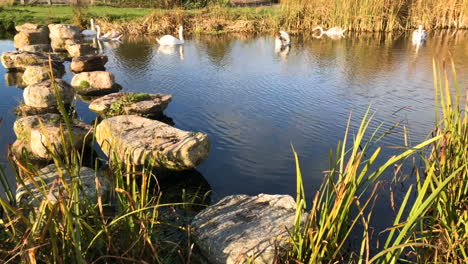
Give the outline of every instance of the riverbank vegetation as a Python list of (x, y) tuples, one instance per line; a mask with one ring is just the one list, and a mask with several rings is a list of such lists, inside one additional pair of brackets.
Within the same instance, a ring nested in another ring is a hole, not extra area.
[(79, 8), (63, 6), (5, 6), (4, 10), (0, 12), (0, 29), (13, 31), (15, 26), (26, 22), (35, 23), (74, 23), (84, 27), (88, 22), (89, 18), (97, 18), (98, 22), (103, 25), (103, 29), (117, 28), (130, 35), (166, 34), (174, 32), (179, 24), (183, 24), (187, 32), (198, 33), (220, 33), (227, 32), (250, 33), (267, 33), (282, 29), (294, 32), (306, 32), (319, 25), (325, 28), (340, 26), (350, 31), (365, 31), (376, 32), (414, 29), (421, 23), (426, 29), (468, 29), (468, 0), (451, 0), (444, 2), (435, 0), (425, 1), (411, 1), (393, 0), (379, 1), (375, 0), (357, 1), (341, 0), (332, 2), (323, 0), (314, 1), (300, 0), (284, 0), (278, 5), (259, 7), (236, 7), (230, 6), (228, 1), (160, 1), (140, 3), (136, 1), (120, 1), (114, 6), (83, 6)]
[[(297, 194), (297, 212), (295, 228), (291, 231), (292, 249), (289, 256), (290, 263), (464, 263), (468, 261), (468, 96), (458, 85), (453, 64), (452, 76), (455, 80), (451, 90), (447, 73), (434, 63), (434, 74), (436, 125), (431, 138), (415, 146), (405, 146), (400, 154), (394, 156), (383, 162), (377, 162), (381, 149), (378, 143), (381, 138), (391, 131), (379, 131), (380, 127), (373, 131), (368, 131), (371, 120), (366, 113), (359, 128), (352, 136), (348, 130), (334, 153), (330, 152), (330, 168), (325, 174), (324, 181), (315, 195), (306, 222), (301, 221), (305, 207), (306, 195), (303, 190), (299, 162), (296, 153), (298, 187)], [(388, 211), (388, 215), (393, 214), (394, 224), (376, 235), (384, 241), (380, 245), (371, 224), (372, 217), (378, 213), (373, 209), (383, 182), (380, 176), (389, 168), (393, 168), (396, 176), (401, 171), (403, 160), (409, 157), (415, 158), (415, 154), (420, 161), (413, 160), (413, 180), (409, 180), (406, 194), (400, 204), (396, 204), (392, 195), (391, 202), (396, 214)], [(352, 239), (350, 235), (362, 232), (360, 239)], [(352, 240), (356, 242), (354, 246), (350, 246)], [(346, 143), (351, 142), (350, 148)]]

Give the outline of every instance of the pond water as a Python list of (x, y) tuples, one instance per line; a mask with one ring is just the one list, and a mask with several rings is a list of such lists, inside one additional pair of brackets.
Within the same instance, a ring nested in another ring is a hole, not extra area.
[[(408, 35), (357, 35), (338, 40), (292, 37), (293, 45), (289, 52), (275, 53), (274, 40), (271, 36), (248, 37), (240, 35), (204, 36), (190, 38), (181, 49), (159, 49), (154, 40), (144, 39), (126, 40), (119, 44), (104, 44), (104, 53), (110, 57), (106, 69), (114, 73), (125, 92), (168, 93), (173, 94), (173, 101), (164, 113), (175, 122), (175, 127), (185, 130), (206, 132), (209, 136), (212, 146), (210, 157), (196, 170), (212, 187), (212, 203), (229, 194), (252, 194), (266, 193), (295, 194), (295, 166), (291, 143), (299, 154), (306, 191), (311, 197), (323, 179), (323, 171), (328, 168), (328, 153), (343, 136), (349, 114), (353, 113), (352, 132), (369, 106), (376, 112), (373, 129), (383, 121), (385, 129), (402, 120), (407, 127), (412, 145), (427, 137), (434, 124), (432, 60), (453, 58), (457, 69), (461, 87), (466, 90), (468, 82), (468, 33), (432, 32), (425, 45), (415, 49)], [(22, 100), (22, 90), (0, 79), (0, 118), (4, 119), (0, 127), (0, 163), (6, 167), (6, 147), (16, 140), (12, 128), (15, 117), (11, 110)], [(82, 120), (91, 123), (97, 116), (88, 110), (88, 104), (78, 99), (77, 112)], [(405, 143), (400, 132), (388, 136), (381, 142), (384, 147), (401, 146)], [(13, 50), (13, 41), (0, 40), (0, 52)], [(7, 76), (6, 70), (0, 67), (0, 76)], [(384, 148), (386, 155), (395, 151), (391, 148)], [(68, 72), (64, 78), (70, 82), (72, 75)]]

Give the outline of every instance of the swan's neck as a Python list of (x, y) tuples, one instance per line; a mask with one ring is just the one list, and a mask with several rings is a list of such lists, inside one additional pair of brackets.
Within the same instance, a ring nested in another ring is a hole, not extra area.
[(320, 26), (318, 26), (314, 29), (318, 29), (320, 32), (320, 34), (323, 34), (324, 32), (323, 28)]
[(100, 39), (100, 35), (101, 31), (100, 26), (96, 26), (97, 30), (97, 38)]
[(94, 27), (94, 23), (93, 19), (90, 20), (91, 30), (95, 30)]
[(179, 30), (179, 38), (181, 42), (184, 42), (183, 31), (183, 30), (181, 27)]

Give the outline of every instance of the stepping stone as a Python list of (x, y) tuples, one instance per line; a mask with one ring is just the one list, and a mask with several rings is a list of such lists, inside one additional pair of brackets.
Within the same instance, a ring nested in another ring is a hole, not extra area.
[(77, 93), (83, 95), (103, 95), (119, 91), (122, 88), (114, 82), (114, 76), (111, 72), (101, 71), (95, 71), (93, 72), (84, 72), (76, 74), (73, 78), (71, 84)]
[[(65, 146), (62, 140), (62, 135), (67, 133), (65, 124), (63, 122), (60, 115), (54, 114), (46, 114), (42, 115), (29, 116), (17, 119), (14, 124), (14, 131), (17, 137), (17, 141), (13, 144), (17, 147), (13, 147), (14, 153), (19, 158), (24, 150), (36, 160), (50, 160), (52, 157), (51, 153), (54, 153), (58, 155), (62, 154)], [(91, 137), (92, 127), (84, 122), (76, 121), (71, 124), (72, 143), (74, 147), (81, 149), (83, 145), (90, 141)]]
[[(28, 178), (25, 179), (25, 185), (19, 185), (16, 191), (16, 200), (18, 204), (36, 207), (39, 207), (43, 200), (48, 199), (51, 204), (55, 204), (57, 200), (63, 198), (68, 199), (69, 195), (64, 188), (60, 179), (60, 173), (61, 171), (66, 184), (71, 184), (71, 178), (69, 172), (65, 167), (60, 167), (60, 172), (54, 163), (43, 168), (36, 173), (39, 174), (32, 179)], [(81, 167), (78, 174), (81, 180), (81, 185), (82, 189), (79, 190), (79, 196), (81, 201), (87, 199), (91, 204), (96, 204), (98, 201), (98, 194), (104, 201), (109, 194), (111, 189), (111, 184), (109, 180), (103, 177), (92, 169), (87, 167)], [(96, 177), (99, 183), (99, 192), (97, 192)], [(46, 192), (46, 196), (42, 194)]]
[[(37, 108), (54, 108), (58, 106), (55, 92), (54, 87), (51, 80), (46, 80), (26, 87), (23, 93), (23, 98), (26, 105)], [(56, 79), (55, 81), (58, 89), (61, 94), (62, 100), (65, 105), (69, 104), (73, 101), (74, 97), (74, 91), (72, 87), (66, 82), (60, 79)]]
[(72, 44), (70, 45), (66, 45), (65, 48), (71, 57), (75, 57), (91, 55), (96, 53), (96, 49), (93, 48), (92, 45), (88, 44)]
[(72, 71), (76, 73), (85, 72), (97, 71), (101, 71), (105, 70), (105, 67), (104, 67), (108, 60), (108, 57), (104, 55), (91, 55), (87, 56), (83, 56), (75, 57), (72, 59), (71, 66), (70, 65), (71, 71)]
[(104, 119), (97, 127), (95, 133), (96, 139), (102, 150), (107, 156), (112, 158), (115, 153), (120, 160), (137, 165), (141, 165), (148, 163), (155, 167), (177, 170), (184, 170), (196, 168), (200, 164), (208, 157), (210, 150), (210, 144), (208, 136), (205, 133), (184, 131), (170, 126), (161, 122), (134, 115), (123, 115)]
[(40, 25), (27, 23), (20, 26), (17, 26), (16, 29), (19, 33), (14, 36), (14, 48), (21, 48), (25, 46), (39, 44), (50, 44), (49, 33), (49, 29), (44, 25)]
[[(50, 70), (48, 67), (41, 65), (33, 65), (29, 66), (26, 66), (26, 68), (22, 77), (23, 81), (26, 85), (30, 85), (42, 82), (42, 81), (49, 80), (50, 78)], [(53, 68), (53, 73), (55, 78), (61, 78), (64, 74), (65, 72), (61, 70)]]
[(245, 263), (253, 258), (255, 264), (269, 264), (274, 263), (275, 256), (284, 254), (289, 236), (287, 230), (292, 230), (294, 224), (296, 203), (290, 195), (276, 195), (260, 194), (256, 196), (240, 195), (228, 196), (197, 214), (192, 222), (192, 236), (206, 258), (213, 264), (228, 264)]
[(47, 53), (52, 52), (52, 48), (50, 44), (36, 44), (32, 45), (26, 45), (19, 48), (19, 51), (22, 51), (36, 53)]
[(113, 94), (106, 95), (95, 100), (89, 105), (89, 109), (92, 111), (105, 116), (128, 115), (135, 115), (156, 117), (161, 116), (168, 105), (172, 101), (172, 96), (168, 94), (125, 93), (111, 93)]

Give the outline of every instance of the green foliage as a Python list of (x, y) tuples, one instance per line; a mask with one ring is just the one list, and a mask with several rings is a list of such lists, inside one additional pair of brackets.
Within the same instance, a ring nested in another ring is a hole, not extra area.
[[(453, 64), (452, 75), (454, 79), (455, 96), (450, 88), (447, 73), (441, 74), (442, 70), (434, 63), (434, 74), (436, 110), (436, 130), (431, 138), (385, 161), (379, 160), (380, 146), (370, 153), (371, 146), (378, 142), (387, 132), (377, 137), (380, 126), (368, 136), (364, 136), (372, 119), (365, 115), (357, 132), (353, 136), (351, 148), (347, 148), (348, 136), (348, 128), (345, 134), (343, 143), (339, 143), (335, 154), (330, 152), (330, 168), (326, 173), (322, 184), (314, 196), (312, 205), (306, 221), (302, 222), (305, 199), (298, 157), (295, 151), (297, 174), (297, 205), (295, 226), (291, 232), (291, 240), (292, 248), (286, 261), (290, 263), (384, 263), (465, 263), (468, 259), (468, 134), (468, 93), (464, 107)], [(384, 171), (401, 160), (412, 156), (428, 147), (432, 147), (429, 154), (419, 153), (424, 164), (415, 168), (417, 184), (408, 188), (407, 193), (400, 205), (393, 225), (385, 230), (388, 235), (384, 245), (377, 248), (371, 245), (371, 230), (370, 221), (373, 214), (373, 204), (377, 198), (376, 191), (380, 184), (378, 180)], [(344, 245), (351, 242), (350, 233), (358, 227), (363, 230), (359, 252), (350, 252)], [(437, 119), (441, 109), (442, 119)], [(411, 204), (410, 196), (415, 196)], [(369, 252), (375, 252), (373, 257)]]
[(117, 101), (113, 103), (112, 104), (109, 108), (109, 109), (106, 113), (107, 116), (114, 116), (126, 114), (125, 111), (125, 107), (129, 106), (134, 103), (150, 99), (151, 97), (149, 94), (145, 93), (131, 93), (124, 96)]

